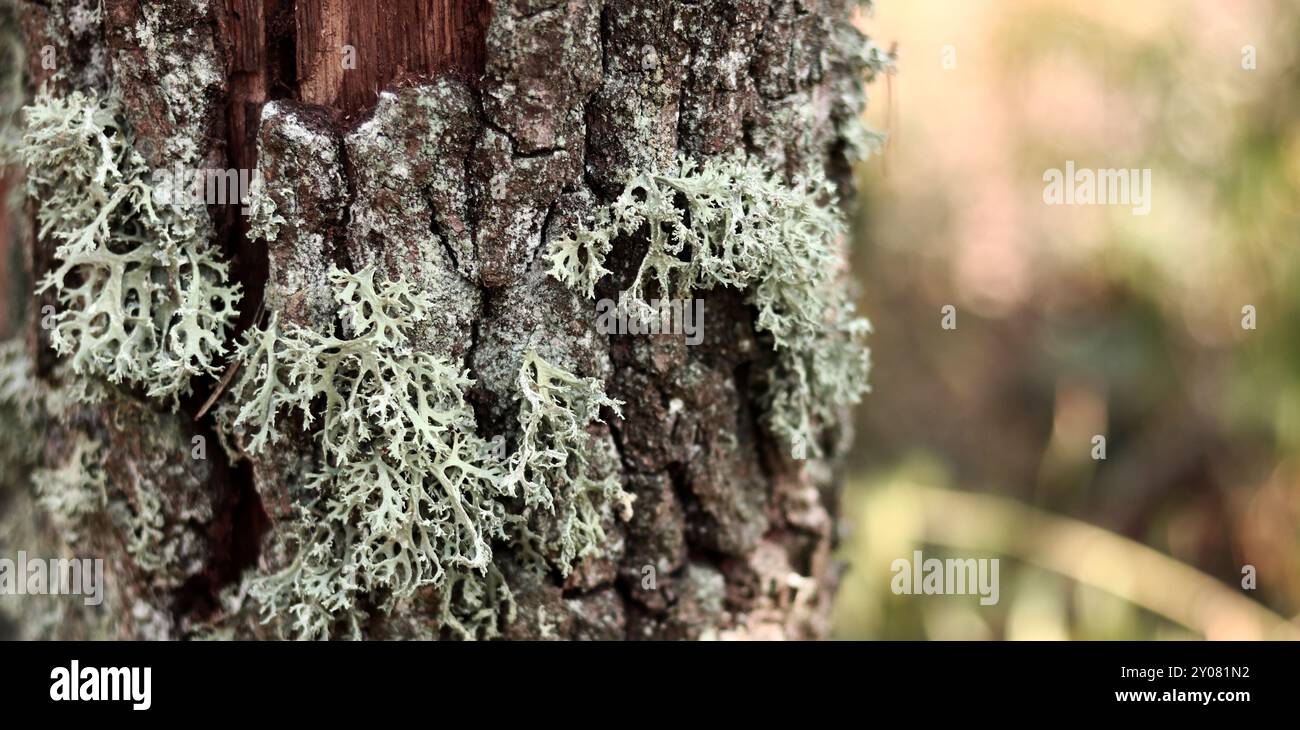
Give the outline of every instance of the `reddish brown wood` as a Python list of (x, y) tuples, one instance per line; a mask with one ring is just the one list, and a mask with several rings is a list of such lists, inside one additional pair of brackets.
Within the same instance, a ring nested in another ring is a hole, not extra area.
[[(407, 77), (423, 77), (449, 72), (478, 77), (483, 71), (485, 55), (485, 35), (490, 13), (490, 0), (373, 0), (364, 3), (353, 0), (298, 0), (296, 7), (297, 25), (297, 67), (301, 101), (333, 108), (351, 117), (371, 107), (382, 89)], [(355, 68), (344, 68), (345, 46), (354, 48)]]
[(216, 16), (221, 29), (221, 36), (226, 42), (227, 71), (229, 83), (227, 119), (231, 161), (236, 168), (250, 169), (256, 162), (255, 141), (260, 110), (267, 97), (267, 84), (265, 18), (262, 0), (225, 0), (217, 8)]

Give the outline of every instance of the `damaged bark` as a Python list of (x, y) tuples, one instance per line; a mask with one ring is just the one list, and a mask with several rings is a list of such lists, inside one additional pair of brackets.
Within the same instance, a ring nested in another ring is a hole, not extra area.
[[(519, 601), (516, 619), (502, 628), (509, 639), (816, 638), (825, 636), (837, 573), (832, 555), (838, 459), (849, 435), (842, 428), (830, 434), (828, 459), (798, 461), (760, 424), (760, 402), (773, 352), (739, 291), (702, 291), (708, 317), (702, 344), (689, 347), (679, 335), (609, 336), (596, 330), (593, 302), (548, 276), (540, 250), (613, 198), (638, 171), (667, 166), (680, 154), (706, 158), (741, 148), (786, 175), (819, 165), (849, 191), (840, 125), (857, 111), (862, 67), (850, 57), (857, 41), (848, 0), (497, 0), (384, 0), (370, 5), (332, 0), (105, 0), (102, 18), (86, 14), (95, 2), (20, 2), (32, 82), (45, 81), (38, 50), (49, 43), (59, 48), (62, 74), (49, 80), (70, 89), (115, 90), (152, 166), (165, 167), (181, 152), (214, 169), (257, 169), (275, 216), (245, 218), (237, 206), (209, 207), (213, 230), (243, 287), (240, 328), (254, 326), (274, 312), (285, 322), (330, 333), (335, 307), (324, 276), (331, 264), (354, 271), (373, 264), (384, 278), (408, 280), (432, 297), (437, 316), (419, 331), (418, 347), (468, 368), (481, 436), (509, 434), (517, 408), (517, 375), (527, 347), (576, 375), (601, 379), (623, 414), (592, 427), (592, 436), (611, 450), (624, 488), (637, 497), (630, 521), (610, 520), (605, 555), (584, 559), (568, 578), (514, 570), (510, 544), (493, 547)], [(310, 435), (298, 428), (268, 456), (244, 455), (239, 437), (220, 433), (203, 405), (219, 384), (199, 380), (176, 413), (124, 389), (47, 425), (44, 466), (65, 462), (72, 440), (88, 436), (101, 443), (108, 489), (121, 514), (60, 549), (108, 556), (110, 595), (99, 612), (75, 610), (48, 634), (183, 639), (222, 625), (228, 636), (261, 636), (224, 598), (247, 572), (282, 566), (289, 558), (275, 542), (315, 453)], [(368, 638), (437, 635), (418, 603), (405, 613), (370, 616)], [(165, 561), (144, 561), (125, 548), (134, 519), (153, 512), (170, 547)], [(645, 244), (620, 238), (596, 297), (615, 298), (638, 266)], [(37, 375), (51, 384), (65, 377), (49, 354), (48, 336), (29, 313), (30, 350), (39, 354)], [(36, 275), (49, 266), (55, 242), (32, 236), (28, 263)], [(136, 486), (146, 477), (162, 504), (147, 510), (137, 504)], [(193, 438), (207, 441), (206, 461), (191, 460)]]

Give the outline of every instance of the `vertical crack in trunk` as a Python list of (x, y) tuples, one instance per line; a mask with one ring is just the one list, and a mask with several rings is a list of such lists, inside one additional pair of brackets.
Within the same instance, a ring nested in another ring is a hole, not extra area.
[[(293, 50), (296, 43), (293, 0), (222, 0), (212, 8), (218, 46), (225, 59), (227, 82), (222, 139), (213, 142), (223, 148), (227, 169), (247, 172), (250, 180), (258, 164), (258, 137), (262, 107), (269, 99), (297, 97)], [(257, 565), (262, 541), (272, 524), (255, 485), (252, 465), (246, 461), (233, 462), (219, 443), (211, 415), (195, 422), (193, 427), (213, 448), (207, 453), (211, 464), (208, 489), (214, 496), (215, 514), (208, 527), (209, 553), (204, 569), (187, 580), (174, 594), (173, 611), (178, 620), (186, 618), (207, 619), (219, 606), (219, 594), (224, 587), (239, 581), (244, 571)], [(268, 253), (264, 242), (249, 240), (245, 201), (238, 205), (208, 206), (218, 235), (244, 293), (239, 319), (231, 343), (243, 330), (257, 325), (268, 275)], [(193, 419), (216, 385), (200, 379), (194, 394), (182, 402), (182, 412)]]

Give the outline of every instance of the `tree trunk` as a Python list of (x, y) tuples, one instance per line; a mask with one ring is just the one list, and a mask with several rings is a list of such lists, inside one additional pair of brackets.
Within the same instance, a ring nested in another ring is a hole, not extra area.
[[(326, 333), (334, 329), (328, 265), (411, 283), (432, 298), (434, 316), (418, 337), (418, 348), (467, 368), (479, 436), (514, 438), (518, 372), (530, 345), (568, 372), (598, 379), (623, 408), (590, 431), (617, 456), (614, 472), (635, 501), (628, 520), (608, 519), (604, 553), (583, 559), (571, 573), (522, 571), (507, 543), (492, 547), (518, 605), (499, 630), (506, 638), (815, 638), (825, 636), (837, 576), (833, 553), (838, 455), (849, 441), (844, 425), (826, 431), (824, 459), (799, 460), (762, 424), (760, 403), (771, 351), (742, 292), (720, 287), (703, 293), (708, 326), (698, 347), (674, 335), (613, 336), (596, 331), (592, 300), (547, 275), (546, 242), (583, 222), (640, 171), (669, 167), (680, 154), (701, 160), (741, 150), (787, 177), (815, 165), (851, 194), (841, 129), (857, 113), (864, 66), (850, 56), (862, 47), (848, 0), (604, 0), (210, 0), (104, 0), (100, 17), (92, 0), (19, 1), (31, 85), (116, 95), (149, 167), (168, 170), (179, 148), (196, 150), (194, 166), (257, 171), (279, 217), (272, 240), (235, 205), (208, 205), (211, 235), (243, 290), (237, 329), (264, 326), (270, 317)], [(247, 577), (277, 569), (293, 559), (279, 534), (303, 496), (295, 485), (318, 456), (310, 425), (287, 424), (285, 442), (257, 456), (213, 417), (233, 390), (230, 378), (197, 377), (176, 410), (132, 387), (116, 387), (98, 404), (73, 403), (41, 424), (27, 469), (101, 469), (108, 506), (73, 534), (50, 525), (20, 480), (8, 479), (12, 547), (107, 558), (107, 599), (97, 610), (63, 601), (13, 619), (20, 635), (118, 638), (269, 637), (239, 589)], [(369, 606), (359, 634), (370, 639), (446, 635), (429, 603), (416, 600), (390, 612)], [(53, 354), (40, 308), (58, 303), (48, 290), (24, 313), (28, 347), (41, 388), (55, 388), (71, 377)], [(618, 239), (598, 295), (615, 297), (645, 252), (645, 242)], [(31, 280), (50, 269), (57, 243), (48, 235), (24, 234)], [(150, 513), (150, 555), (128, 549)], [(83, 453), (78, 434), (93, 436), (100, 450)], [(47, 45), (58, 62), (42, 64)]]

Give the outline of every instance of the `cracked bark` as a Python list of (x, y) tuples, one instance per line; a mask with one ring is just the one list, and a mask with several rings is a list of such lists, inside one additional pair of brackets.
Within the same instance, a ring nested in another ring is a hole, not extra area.
[[(704, 343), (691, 348), (674, 336), (618, 337), (595, 332), (593, 303), (546, 276), (537, 254), (547, 240), (617, 193), (629, 175), (685, 154), (707, 156), (742, 148), (784, 172), (820, 164), (846, 184), (835, 125), (858, 69), (844, 58), (851, 3), (844, 0), (640, 0), (382, 0), (372, 8), (336, 0), (221, 0), (210, 5), (181, 0), (106, 0), (103, 22), (88, 29), (72, 22), (67, 3), (22, 3), (29, 50), (53, 36), (70, 48), (66, 86), (121, 91), (132, 125), (162, 160), (178, 138), (191, 141), (211, 168), (258, 168), (284, 221), (274, 242), (251, 240), (239, 209), (212, 211), (214, 229), (245, 288), (240, 327), (252, 325), (259, 307), (306, 327), (330, 327), (332, 309), (322, 278), (329, 262), (354, 270), (374, 263), (384, 275), (415, 281), (434, 297), (440, 317), (421, 332), (420, 347), (464, 363), (477, 382), (472, 394), (483, 436), (510, 432), (516, 372), (530, 342), (546, 359), (581, 375), (600, 377), (625, 414), (595, 434), (616, 452), (625, 485), (637, 498), (631, 521), (611, 524), (607, 555), (581, 563), (568, 579), (518, 575), (519, 617), (505, 632), (510, 638), (814, 638), (824, 636), (837, 575), (832, 555), (837, 460), (795, 463), (760, 425), (758, 402), (770, 353), (738, 291), (702, 292), (708, 314)], [(293, 503), (292, 484), (312, 458), (309, 436), (300, 432), (271, 457), (231, 463), (213, 443), (206, 465), (159, 472), (168, 528), (193, 532), (182, 567), (140, 571), (109, 524), (94, 539), (111, 560), (111, 627), (70, 624), (66, 634), (183, 638), (219, 615), (217, 593), (247, 571), (284, 561), (266, 547)], [(213, 384), (207, 383), (173, 415), (125, 393), (77, 420), (108, 443), (114, 486), (129, 509), (132, 478), (164, 450), (213, 431), (208, 418), (191, 421)], [(615, 298), (645, 249), (621, 240), (597, 296)], [(428, 616), (375, 616), (367, 631), (374, 639), (414, 635)], [(153, 437), (106, 425), (111, 408), (149, 419)], [(31, 267), (47, 266), (53, 242), (31, 241)], [(32, 349), (49, 351), (39, 328), (28, 322)], [(50, 461), (62, 454), (57, 428), (46, 447)], [(42, 75), (39, 59), (31, 52), (33, 81)], [(42, 356), (41, 375), (53, 377), (50, 358)]]

